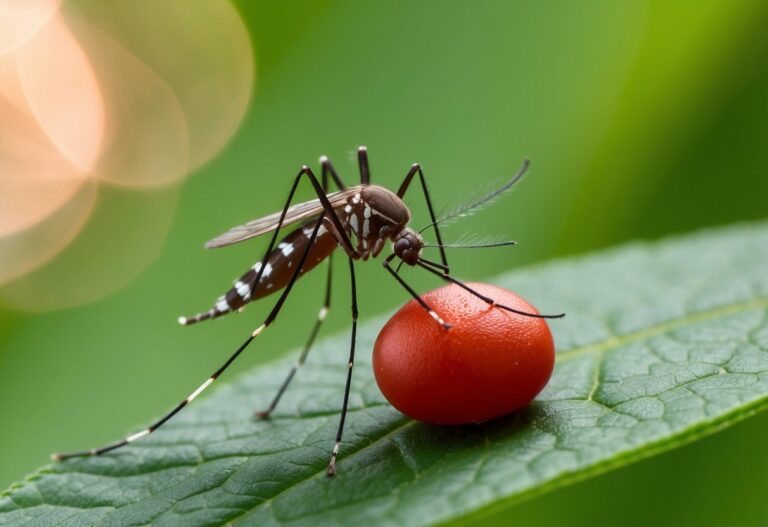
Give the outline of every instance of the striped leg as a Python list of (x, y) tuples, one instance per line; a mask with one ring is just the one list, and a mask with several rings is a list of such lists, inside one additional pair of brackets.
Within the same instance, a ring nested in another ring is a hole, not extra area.
[(397, 193), (400, 198), (403, 198), (409, 187), (414, 175), (418, 173), (428, 210), (430, 215), (431, 225), (433, 227), (440, 252), (442, 264), (446, 269), (446, 274), (448, 274), (448, 263), (446, 254), (443, 245), (437, 220), (433, 208), (425, 177), (421, 167), (418, 163), (414, 163), (404, 179)]
[[(283, 383), (277, 392), (269, 406), (266, 410), (256, 412), (256, 417), (261, 418), (268, 418), (276, 407), (285, 391), (297, 372), (304, 363), (319, 331), (320, 327), (327, 316), (330, 308), (330, 301), (332, 278), (332, 255), (328, 257), (328, 266), (325, 297), (324, 304), (318, 313), (314, 326), (298, 360), (292, 367)], [(319, 160), (321, 164), (322, 170), (321, 175), (322, 187), (324, 191), (328, 192), (328, 174), (330, 174), (339, 190), (343, 190), (347, 187), (340, 178), (329, 159), (325, 156), (321, 156)]]
[(256, 416), (260, 418), (268, 418), (276, 407), (285, 391), (297, 372), (304, 363), (312, 346), (321, 326), (329, 311), (330, 306), (332, 279), (332, 255), (328, 257), (328, 265), (325, 296), (324, 303), (319, 311), (311, 332), (296, 363), (291, 368), (286, 378), (274, 397), (267, 410), (257, 412)]
[[(331, 224), (336, 225), (338, 219), (330, 206), (325, 196), (328, 190), (328, 175), (330, 175), (339, 189), (344, 190), (346, 186), (338, 175), (327, 157), (323, 156), (319, 159), (322, 166), (321, 178), (322, 184), (318, 183), (316, 178), (312, 172), (307, 166), (303, 166), (295, 179), (278, 223), (263, 258), (253, 266), (255, 273), (250, 281), (237, 283), (232, 291), (234, 299), (240, 299), (242, 291), (251, 292), (260, 282), (264, 273), (271, 269), (268, 260), (276, 244), (285, 217), (302, 176), (307, 176), (325, 209), (327, 219), (329, 214), (333, 216)], [(214, 307), (209, 310), (190, 317), (180, 316), (177, 321), (182, 325), (190, 325), (221, 316), (245, 306), (234, 307), (230, 304), (230, 300), (226, 294), (218, 298)], [(351, 243), (347, 243), (345, 247), (351, 248)], [(339, 242), (343, 244), (344, 240), (340, 238)]]
[(351, 302), (352, 326), (350, 352), (348, 363), (348, 369), (344, 395), (341, 416), (334, 446), (332, 452), (329, 464), (326, 471), (328, 477), (334, 476), (336, 472), (336, 461), (339, 451), (348, 407), (348, 403), (355, 355), (356, 332), (358, 313), (356, 282), (353, 258), (348, 258), (349, 263), (351, 282), (351, 288), (352, 304)]
[(315, 225), (308, 244), (304, 250), (302, 257), (289, 282), (280, 297), (262, 325), (255, 329), (246, 340), (229, 358), (222, 366), (218, 369), (199, 387), (163, 417), (147, 428), (137, 433), (131, 435), (117, 442), (99, 448), (64, 454), (53, 454), (52, 458), (57, 461), (73, 457), (91, 456), (100, 455), (123, 446), (152, 433), (158, 429), (197, 397), (221, 375), (262, 331), (274, 321), (297, 279), (309, 253), (309, 249), (317, 236), (318, 230), (323, 221), (318, 221)]
[[(124, 446), (155, 431), (193, 400), (217, 379), (261, 332), (274, 321), (299, 275), (325, 216), (329, 216), (334, 226), (340, 231), (341, 238), (340, 243), (351, 251), (351, 243), (341, 227), (341, 224), (319, 183), (309, 167), (303, 166), (297, 175), (295, 179), (279, 221), (265, 255), (265, 261), (273, 249), (277, 239), (278, 233), (302, 176), (308, 177), (324, 209), (314, 227), (310, 239), (305, 248), (302, 257), (289, 281), (275, 305), (262, 325), (255, 329), (248, 338), (212, 376), (167, 414), (156, 422), (146, 429), (131, 435), (115, 443), (94, 449), (64, 454), (53, 454), (52, 459), (59, 460), (75, 457), (99, 455)], [(253, 283), (258, 283), (264, 268), (264, 262), (262, 266)]]
[(346, 189), (347, 187), (341, 179), (327, 156), (322, 155), (319, 159), (322, 168), (321, 175), (322, 187), (327, 193), (328, 189), (328, 174), (330, 174), (335, 184), (340, 191)]
[(409, 286), (390, 265), (391, 261), (397, 256), (393, 253), (384, 260), (383, 265), (390, 273), (411, 295), (419, 304), (423, 309), (427, 311), (430, 316), (446, 330), (450, 329), (452, 325), (446, 322), (422, 299), (418, 293)]
[(554, 315), (544, 315), (522, 311), (497, 303), (491, 298), (486, 296), (471, 288), (459, 280), (447, 274), (436, 270), (435, 267), (440, 267), (439, 264), (422, 259), (418, 260), (417, 265), (438, 276), (444, 280), (455, 284), (494, 307), (497, 307), (504, 310), (524, 316), (536, 318), (544, 318), (548, 319), (563, 318), (565, 313)]
[[(275, 264), (270, 265), (269, 260), (271, 256), (269, 249), (266, 255), (238, 280), (230, 290), (216, 299), (214, 306), (208, 310), (189, 317), (182, 316), (177, 319), (181, 325), (187, 326), (211, 319), (217, 318), (236, 311), (241, 312), (247, 303), (251, 301), (253, 293), (258, 286), (262, 277), (261, 273), (269, 275)], [(345, 190), (346, 186), (327, 157), (323, 156), (319, 159), (322, 167), (321, 179), (323, 192), (328, 193), (329, 179), (329, 174), (339, 190)], [(284, 249), (285, 245), (279, 242), (277, 249)], [(305, 231), (307, 237), (311, 229)]]
[(364, 146), (360, 146), (358, 149), (358, 158), (360, 174), (360, 181), (361, 185), (366, 185), (370, 184), (370, 172), (367, 154), (367, 148)]

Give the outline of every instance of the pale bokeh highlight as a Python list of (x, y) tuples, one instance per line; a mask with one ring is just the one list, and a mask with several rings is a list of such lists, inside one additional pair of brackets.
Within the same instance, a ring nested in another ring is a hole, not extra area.
[(119, 185), (138, 187), (168, 184), (179, 180), (188, 175), (190, 147), (186, 117), (175, 94), (166, 81), (115, 40), (102, 32), (75, 24), (75, 30), (87, 47), (103, 91), (107, 117), (103, 151), (92, 175), (100, 180)]
[[(52, 214), (70, 200), (86, 181), (87, 175), (71, 164), (52, 143), (36, 119), (0, 95), (0, 239), (30, 228)], [(0, 260), (0, 268), (7, 261), (8, 255), (3, 254)]]
[[(93, 181), (88, 181), (79, 187), (66, 202), (52, 213), (33, 226), (10, 235), (0, 237), (0, 283), (9, 282), (27, 275), (33, 270), (41, 267), (65, 249), (81, 232), (92, 212), (96, 201), (98, 185)], [(55, 292), (59, 286), (52, 284), (52, 291), (45, 292), (38, 290), (36, 296), (30, 297), (30, 303), (48, 296), (51, 292)], [(10, 289), (2, 292), (7, 294)]]
[(177, 98), (187, 121), (190, 150), (190, 167), (195, 168), (207, 161), (223, 147), (237, 128), (247, 107), (253, 86), (254, 70), (250, 39), (237, 12), (229, 3), (220, 1), (196, 2), (192, 10), (187, 0), (134, 0), (130, 2), (97, 2), (88, 6), (87, 17), (92, 24), (121, 43), (140, 60), (166, 81)]
[(104, 131), (105, 109), (98, 80), (89, 59), (66, 25), (60, 17), (54, 17), (32, 38), (15, 53), (15, 60), (20, 84), (32, 114), (53, 144), (76, 168), (84, 173), (91, 173), (100, 153)]
[(194, 169), (213, 157), (232, 137), (244, 115), (253, 89), (254, 72), (250, 38), (235, 8), (224, 0), (190, 4), (181, 0), (75, 4), (51, 0), (0, 0), (0, 303), (25, 310), (55, 309), (95, 300), (121, 288), (142, 271), (158, 254), (172, 221), (180, 182)]
[(46, 24), (56, 13), (61, 0), (1, 0), (0, 5), (0, 55), (10, 53), (34, 36), (42, 26)]

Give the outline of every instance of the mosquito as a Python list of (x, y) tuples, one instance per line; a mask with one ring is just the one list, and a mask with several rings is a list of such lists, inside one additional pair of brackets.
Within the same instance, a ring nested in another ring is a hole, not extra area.
[[(263, 258), (239, 278), (231, 289), (217, 299), (211, 309), (189, 317), (179, 317), (179, 323), (186, 326), (241, 310), (250, 302), (281, 291), (279, 298), (265, 319), (221, 366), (203, 383), (169, 412), (150, 426), (119, 441), (95, 449), (52, 455), (54, 460), (101, 455), (129, 444), (156, 431), (196, 398), (228, 368), (255, 338), (274, 322), (297, 280), (324, 260), (328, 261), (324, 299), (308, 338), (299, 356), (266, 409), (255, 414), (265, 420), (274, 411), (285, 391), (306, 359), (331, 306), (332, 254), (338, 246), (346, 253), (351, 283), (351, 336), (345, 386), (338, 429), (326, 472), (328, 476), (334, 476), (346, 417), (354, 363), (358, 310), (355, 262), (377, 257), (389, 242), (393, 252), (383, 259), (383, 267), (446, 332), (452, 326), (440, 317), (399, 274), (401, 264), (418, 267), (460, 287), (492, 306), (523, 316), (543, 318), (560, 318), (565, 314), (545, 315), (525, 312), (498, 303), (451, 275), (445, 249), (453, 247), (489, 247), (513, 245), (513, 241), (481, 244), (449, 245), (443, 243), (438, 224), (464, 215), (491, 201), (516, 184), (524, 176), (529, 164), (527, 159), (513, 177), (487, 194), (458, 208), (438, 219), (435, 214), (422, 167), (413, 163), (396, 193), (382, 186), (371, 183), (367, 149), (361, 145), (357, 151), (360, 176), (359, 185), (346, 186), (327, 157), (320, 157), (321, 181), (306, 164), (301, 167), (294, 180), (283, 210), (235, 227), (206, 243), (205, 248), (218, 248), (242, 242), (271, 232), (272, 236)], [(411, 214), (403, 199), (417, 174), (430, 217), (431, 223), (418, 232), (408, 226)], [(292, 205), (297, 187), (304, 178), (308, 179), (317, 197), (312, 200)], [(423, 248), (439, 248), (440, 262), (431, 261), (423, 257)], [(433, 230), (437, 243), (427, 244), (420, 234), (429, 228)], [(295, 224), (299, 225), (278, 242), (280, 229)], [(338, 190), (328, 193), (329, 175)], [(397, 257), (400, 261), (396, 269), (391, 264)]]

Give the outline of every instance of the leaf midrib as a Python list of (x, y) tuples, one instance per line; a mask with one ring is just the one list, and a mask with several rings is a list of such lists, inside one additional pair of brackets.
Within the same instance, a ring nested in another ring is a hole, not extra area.
[(602, 352), (669, 332), (699, 322), (748, 311), (768, 308), (768, 297), (759, 297), (748, 301), (724, 305), (719, 307), (693, 313), (654, 325), (619, 336), (613, 336), (601, 342), (586, 345), (564, 351), (557, 354), (557, 361), (570, 360), (591, 353)]

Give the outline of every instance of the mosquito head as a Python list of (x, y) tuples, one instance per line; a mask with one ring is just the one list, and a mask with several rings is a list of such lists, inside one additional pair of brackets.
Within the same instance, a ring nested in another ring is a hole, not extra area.
[(406, 227), (396, 235), (393, 246), (394, 251), (399, 258), (408, 265), (416, 265), (420, 257), (424, 242), (420, 235), (412, 229)]

